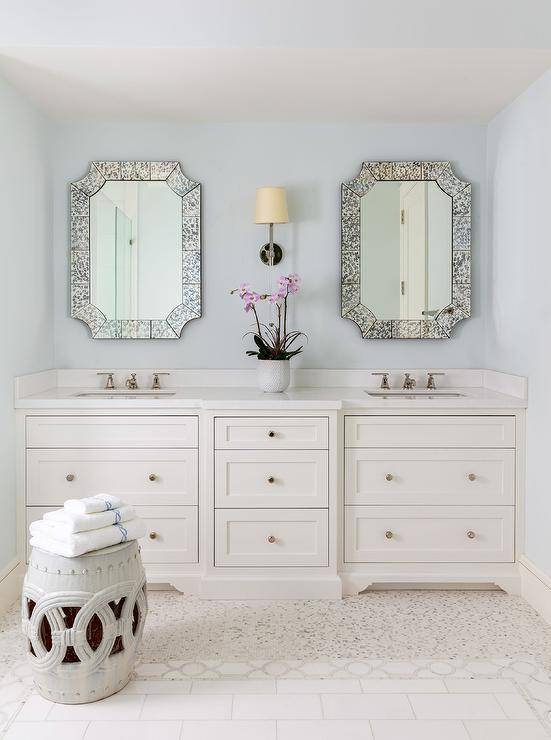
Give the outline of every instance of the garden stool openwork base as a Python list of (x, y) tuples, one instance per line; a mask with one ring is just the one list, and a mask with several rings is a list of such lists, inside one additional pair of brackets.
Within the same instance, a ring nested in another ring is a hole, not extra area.
[(75, 704), (97, 701), (121, 690), (130, 679), (147, 612), (146, 582), (137, 541), (133, 541), (93, 552), (74, 558), (67, 558), (33, 548), (23, 587), (22, 606), (22, 629), (27, 638), (27, 650), (37, 691), (45, 698), (58, 703)]

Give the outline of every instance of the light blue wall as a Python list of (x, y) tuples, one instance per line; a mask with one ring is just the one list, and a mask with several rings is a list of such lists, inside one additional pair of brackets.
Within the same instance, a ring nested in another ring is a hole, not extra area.
[[(52, 146), (53, 221), (55, 285), (55, 362), (62, 367), (251, 367), (241, 337), (248, 328), (248, 320), (230, 291), (245, 279), (264, 290), (268, 273), (257, 257), (258, 248), (266, 239), (265, 227), (253, 225), (255, 187), (279, 183), (287, 187), (292, 224), (276, 228), (276, 237), (287, 251), (281, 270), (300, 272), (305, 287), (296, 304), (292, 323), (309, 335), (310, 343), (295, 365), (304, 367), (443, 366), (458, 367), (479, 366), (482, 361), (485, 336), (479, 296), (485, 267), (481, 228), (486, 156), (486, 127), (473, 125), (429, 125), (193, 124), (66, 122), (55, 125)], [(92, 159), (180, 159), (186, 173), (203, 183), (204, 317), (187, 325), (181, 340), (133, 341), (91, 340), (87, 326), (69, 317), (69, 284), (68, 183), (84, 175)], [(474, 205), (474, 283), (473, 318), (458, 325), (451, 341), (363, 341), (355, 324), (340, 318), (339, 259), (340, 225), (340, 183), (355, 176), (363, 159), (417, 159), (451, 159), (459, 175), (473, 183)]]
[(0, 529), (0, 571), (16, 556), (16, 550), (13, 382), (14, 376), (53, 367), (52, 272), (48, 186), (46, 126), (44, 120), (12, 89), (0, 79), (0, 155), (2, 186), (0, 202), (0, 263), (2, 267), (2, 286), (0, 290), (0, 314), (3, 318), (0, 370)]
[(526, 555), (544, 572), (551, 576), (551, 500), (548, 465), (551, 440), (551, 386), (549, 381), (551, 364), (551, 238), (550, 220), (551, 200), (551, 73), (549, 71), (490, 123), (488, 130), (488, 222), (489, 232), (488, 245), (490, 261), (484, 287), (488, 300), (488, 322), (486, 362), (489, 367), (529, 376), (529, 407), (527, 415)]

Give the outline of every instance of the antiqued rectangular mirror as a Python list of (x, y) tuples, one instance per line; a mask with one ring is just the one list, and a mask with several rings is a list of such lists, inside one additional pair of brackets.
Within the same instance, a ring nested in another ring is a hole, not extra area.
[(470, 316), (471, 186), (454, 175), (449, 162), (364, 162), (357, 178), (342, 185), (342, 315), (358, 324), (364, 338), (448, 338), (455, 323)]
[(188, 321), (201, 315), (200, 253), (200, 216), (201, 200), (200, 185), (184, 176), (178, 162), (92, 162), (88, 175), (71, 185), (71, 316), (87, 323), (94, 338), (177, 338)]

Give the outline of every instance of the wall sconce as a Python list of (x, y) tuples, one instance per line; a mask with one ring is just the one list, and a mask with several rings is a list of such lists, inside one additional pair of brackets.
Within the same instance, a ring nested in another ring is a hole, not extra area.
[(260, 250), (260, 258), (263, 263), (271, 267), (278, 264), (281, 260), (283, 256), (283, 251), (281, 247), (273, 241), (273, 224), (289, 223), (286, 194), (284, 187), (257, 187), (256, 196), (255, 219), (256, 224), (269, 224), (269, 242), (263, 245)]

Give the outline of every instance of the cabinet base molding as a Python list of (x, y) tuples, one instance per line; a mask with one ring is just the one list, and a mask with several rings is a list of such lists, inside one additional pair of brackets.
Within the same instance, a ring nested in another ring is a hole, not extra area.
[(342, 599), (342, 586), (340, 577), (327, 575), (327, 577), (305, 578), (295, 578), (291, 577), (279, 578), (227, 577), (207, 576), (202, 579), (199, 595), (203, 598), (208, 599), (326, 599)]
[[(425, 569), (419, 567), (414, 571), (405, 564), (401, 567), (367, 568), (357, 572), (340, 572), (343, 589), (343, 595), (348, 596), (355, 595), (375, 585), (384, 584), (390, 589), (397, 588), (426, 589), (445, 588), (443, 589), (466, 588), (497, 587), (512, 595), (521, 595), (521, 580), (517, 567), (512, 564), (502, 568), (476, 567), (471, 569), (467, 564), (462, 570), (451, 567), (446, 568), (444, 563), (436, 565), (432, 563)], [(550, 603), (550, 622), (551, 620), (551, 601)]]
[(551, 624), (551, 578), (544, 573), (527, 558), (522, 555), (519, 559), (519, 569), (521, 581), (521, 595), (540, 615), (548, 624)]

